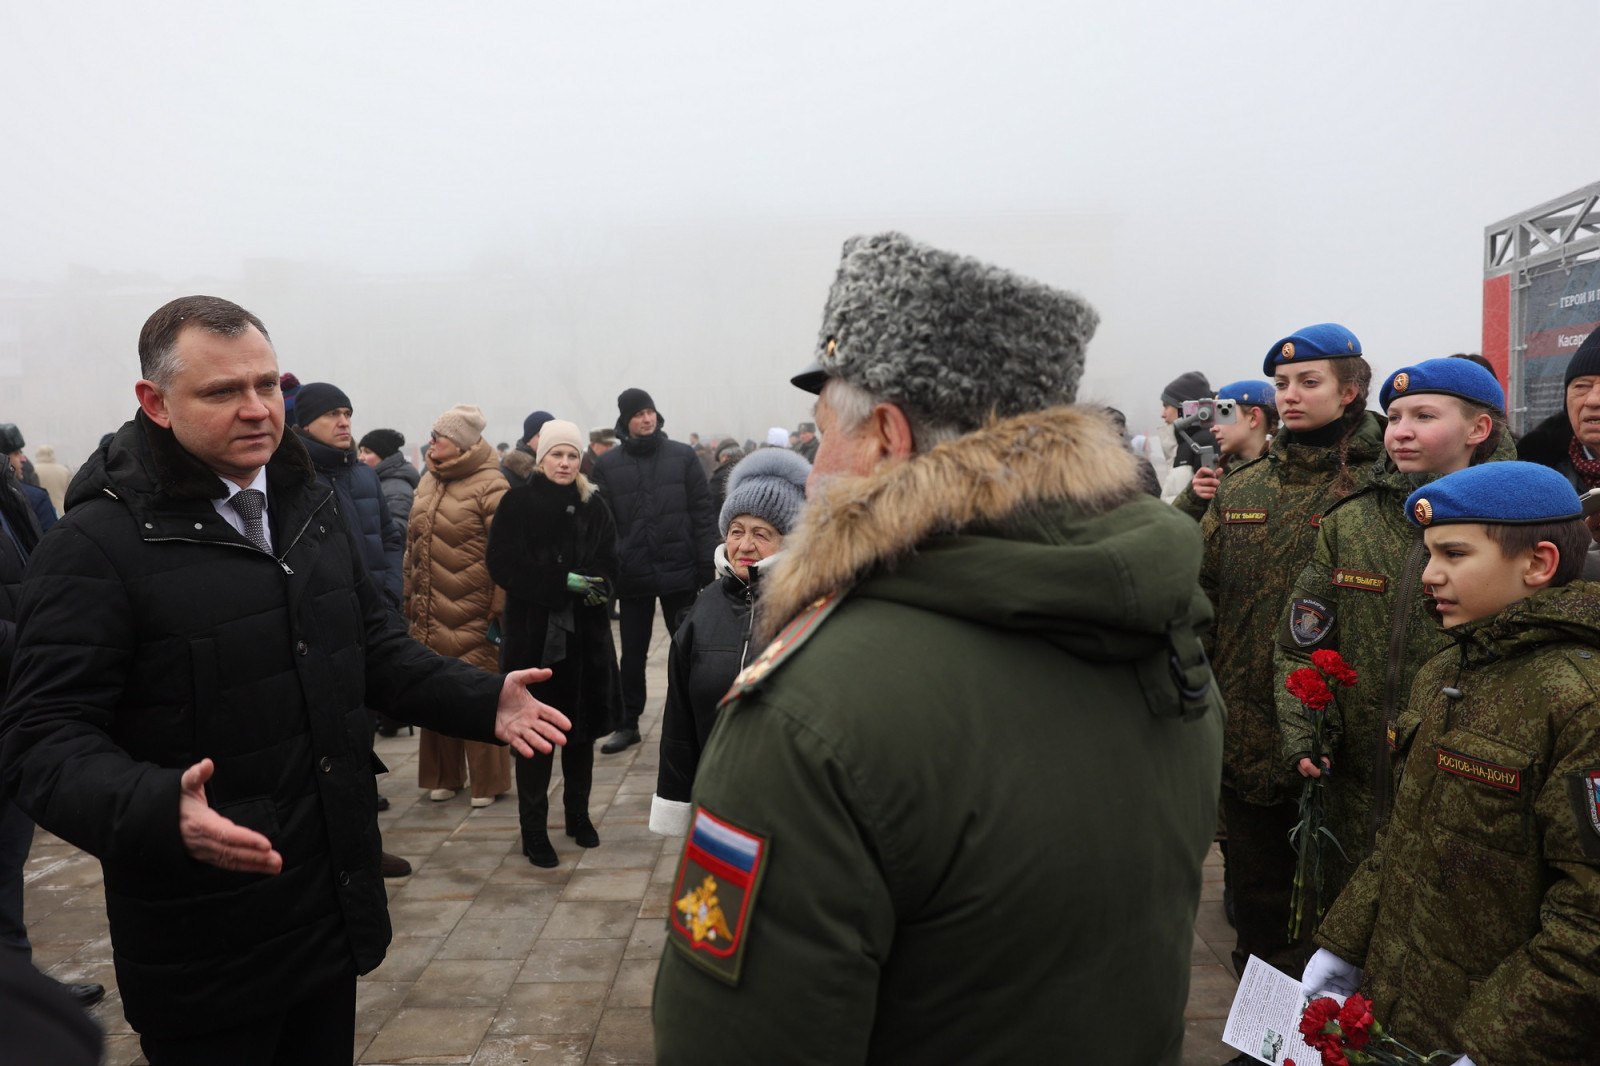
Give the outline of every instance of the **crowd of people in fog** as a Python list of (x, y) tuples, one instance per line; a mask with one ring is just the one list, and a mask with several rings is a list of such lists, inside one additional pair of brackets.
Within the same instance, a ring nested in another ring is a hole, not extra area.
[[(753, 440), (674, 438), (648, 390), (624, 388), (614, 424), (586, 430), (559, 411), (532, 411), (514, 442), (491, 446), (479, 406), (451, 405), (413, 450), (400, 429), (360, 426), (360, 396), (285, 372), (263, 320), (227, 299), (185, 296), (154, 311), (139, 337), (138, 409), (74, 474), (0, 424), (0, 667), (0, 942), (0, 988), (28, 988), (4, 1024), (39, 1046), (98, 1048), (81, 1011), (101, 986), (55, 987), (29, 969), (20, 880), (35, 822), (100, 858), (123, 1008), (151, 1063), (348, 1063), (357, 977), (381, 963), (390, 934), (382, 879), (411, 872), (379, 839), (373, 737), (418, 728), (419, 785), (432, 801), (491, 806), (516, 786), (522, 855), (541, 868), (603, 842), (589, 805), (596, 760), (641, 743), (648, 655), (658, 611), (671, 636), (652, 829), (680, 846), (652, 1015), (660, 1063), (1178, 1062), (1204, 857), (1220, 841), (1236, 973), (1254, 956), (1301, 979), (1307, 998), (1365, 996), (1390, 1035), (1460, 1066), (1595, 1061), (1600, 1008), (1600, 606), (1594, 535), (1600, 520), (1600, 331), (1566, 365), (1564, 409), (1515, 440), (1497, 371), (1478, 355), (1416, 360), (1376, 382), (1356, 332), (1337, 322), (1302, 327), (1265, 344), (1260, 373), (1216, 388), (1196, 369), (1161, 389), (1162, 431), (1130, 442), (1122, 412), (1075, 402), (1097, 314), (1082, 296), (887, 232), (846, 242), (812, 357), (790, 384), (814, 397), (815, 420)], [(548, 800), (559, 747), (561, 812)]]

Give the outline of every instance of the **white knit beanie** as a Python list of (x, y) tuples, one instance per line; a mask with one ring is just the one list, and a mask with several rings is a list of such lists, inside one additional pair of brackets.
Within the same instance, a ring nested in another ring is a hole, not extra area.
[(539, 433), (539, 441), (535, 460), (540, 466), (552, 447), (558, 444), (568, 444), (579, 453), (580, 459), (585, 449), (585, 444), (577, 426), (569, 421), (553, 419), (544, 423)]

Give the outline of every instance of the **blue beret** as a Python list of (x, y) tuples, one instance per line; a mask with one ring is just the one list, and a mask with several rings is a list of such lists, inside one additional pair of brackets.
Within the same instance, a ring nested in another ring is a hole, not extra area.
[(1362, 356), (1362, 347), (1355, 335), (1343, 326), (1333, 323), (1323, 323), (1304, 328), (1274, 343), (1265, 357), (1262, 371), (1269, 376), (1275, 375), (1275, 366), (1287, 363), (1346, 357)]
[(1246, 379), (1226, 385), (1218, 389), (1216, 395), (1217, 399), (1230, 399), (1238, 403), (1262, 406), (1275, 406), (1275, 387), (1267, 381)]
[(1519, 460), (1481, 464), (1447, 475), (1413, 492), (1406, 501), (1407, 518), (1416, 526), (1469, 522), (1492, 524), (1531, 524), (1580, 518), (1584, 512), (1577, 493), (1564, 475), (1542, 465)]
[(1445, 394), (1484, 404), (1504, 413), (1504, 391), (1492, 373), (1468, 359), (1436, 358), (1398, 370), (1386, 380), (1380, 392), (1382, 408), (1387, 411), (1392, 401), (1401, 396), (1423, 393)]

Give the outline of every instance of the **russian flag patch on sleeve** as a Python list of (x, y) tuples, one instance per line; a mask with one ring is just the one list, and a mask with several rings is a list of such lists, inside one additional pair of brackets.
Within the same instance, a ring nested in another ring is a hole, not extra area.
[(702, 807), (696, 809), (675, 882), (669, 920), (669, 940), (691, 962), (731, 985), (738, 985), (750, 917), (768, 855), (769, 839), (731, 824)]

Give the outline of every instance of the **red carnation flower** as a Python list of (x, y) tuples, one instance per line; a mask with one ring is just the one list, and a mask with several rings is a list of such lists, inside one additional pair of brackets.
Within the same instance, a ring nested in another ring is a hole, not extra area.
[(1286, 689), (1311, 710), (1322, 710), (1333, 700), (1333, 694), (1319, 671), (1313, 668), (1302, 668), (1291, 672), (1286, 680)]
[(1353, 686), (1357, 680), (1357, 672), (1345, 662), (1336, 650), (1320, 650), (1312, 653), (1311, 659), (1315, 667), (1339, 684), (1345, 687)]
[(1340, 1009), (1338, 1002), (1330, 997), (1323, 997), (1312, 1001), (1306, 1008), (1299, 1025), (1299, 1031), (1309, 1044), (1316, 1046), (1321, 1042), (1320, 1038), (1329, 1035), (1325, 1032), (1330, 1024), (1336, 1024)]
[(1354, 993), (1347, 1000), (1337, 1017), (1337, 1022), (1349, 1047), (1359, 1050), (1367, 1045), (1370, 1038), (1370, 1029), (1374, 1024), (1375, 1020), (1371, 1010), (1371, 1002)]

